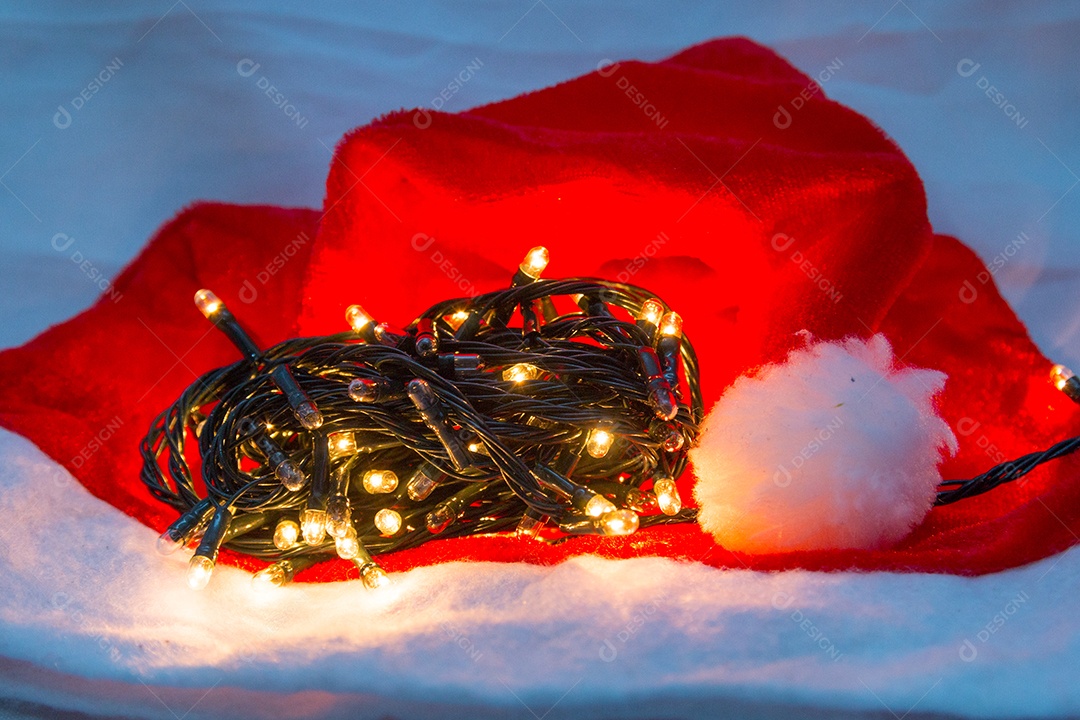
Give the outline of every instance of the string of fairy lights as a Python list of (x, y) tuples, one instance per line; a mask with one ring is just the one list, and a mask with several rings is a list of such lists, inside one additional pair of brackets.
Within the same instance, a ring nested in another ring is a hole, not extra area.
[(504, 532), (551, 542), (576, 534), (625, 535), (657, 523), (693, 521), (695, 512), (683, 509), (675, 479), (681, 475), (703, 414), (697, 360), (678, 314), (640, 287), (591, 279), (541, 280), (550, 256), (544, 247), (530, 249), (505, 290), (437, 303), (399, 333), (354, 304), (344, 313), (350, 330), (332, 336), (292, 339), (263, 351), (214, 292), (201, 289), (194, 298), (199, 311), (232, 341), (244, 359), (203, 375), (155, 420), (141, 446), (144, 481), (154, 495), (182, 513), (158, 539), (163, 554), (193, 546), (187, 582), (197, 590), (209, 582), (221, 547), (271, 562), (252, 579), (257, 587), (281, 586), (312, 564), (338, 557), (353, 562), (367, 588), (379, 588), (388, 578), (374, 557), (441, 538)]
[[(436, 303), (400, 332), (378, 321), (357, 304), (345, 309), (348, 330), (331, 336), (291, 339), (262, 351), (216, 294), (203, 288), (195, 294), (195, 305), (236, 347), (243, 359), (203, 375), (154, 420), (140, 448), (144, 461), (141, 477), (152, 494), (181, 513), (157, 541), (163, 555), (192, 547), (187, 583), (195, 590), (207, 586), (222, 547), (270, 562), (252, 577), (256, 589), (279, 587), (313, 564), (339, 558), (353, 562), (366, 588), (378, 588), (389, 579), (374, 557), (442, 538), (501, 533), (552, 543), (583, 534), (621, 536), (655, 524), (694, 522), (697, 510), (683, 508), (677, 484), (704, 415), (696, 356), (678, 314), (641, 287), (593, 279), (541, 280), (550, 256), (544, 247), (530, 249), (506, 290)], [(981, 494), (1023, 476), (1042, 463), (1080, 450), (1080, 436), (999, 465), (972, 479), (943, 481), (935, 504), (945, 505)], [(1050, 380), (1071, 399), (1080, 404), (1080, 379), (1062, 365), (1053, 366)]]

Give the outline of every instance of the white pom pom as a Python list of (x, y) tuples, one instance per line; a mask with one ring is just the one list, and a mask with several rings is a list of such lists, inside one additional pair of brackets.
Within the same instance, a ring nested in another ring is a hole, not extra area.
[(700, 508), (699, 523), (727, 549), (757, 553), (781, 551), (887, 547), (903, 538), (930, 511), (941, 476), (937, 467), (944, 453), (956, 453), (956, 438), (932, 405), (934, 396), (943, 388), (946, 376), (941, 372), (898, 366), (886, 337), (878, 334), (869, 340), (851, 339), (837, 343), (820, 342), (792, 352), (784, 364), (766, 366), (756, 374), (738, 379), (710, 411), (691, 457), (697, 481), (694, 493)]

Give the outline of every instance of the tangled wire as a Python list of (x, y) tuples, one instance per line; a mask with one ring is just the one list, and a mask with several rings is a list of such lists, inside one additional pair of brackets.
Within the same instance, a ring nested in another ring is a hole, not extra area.
[[(551, 542), (579, 534), (626, 535), (648, 525), (694, 521), (697, 510), (683, 508), (675, 481), (683, 472), (703, 414), (697, 359), (677, 314), (643, 288), (593, 279), (539, 280), (548, 252), (536, 247), (525, 257), (508, 290), (436, 303), (399, 334), (354, 305), (345, 312), (352, 331), (329, 336), (291, 339), (262, 352), (212, 291), (199, 290), (195, 304), (235, 344), (245, 359), (203, 375), (154, 420), (141, 446), (144, 482), (155, 496), (182, 514), (158, 539), (163, 554), (195, 544), (187, 581), (195, 589), (207, 585), (221, 546), (273, 562), (255, 575), (256, 586), (281, 586), (306, 566), (338, 556), (355, 563), (366, 586), (379, 587), (387, 578), (372, 556), (421, 545), (431, 539), (511, 531)], [(1080, 450), (1080, 437), (994, 467), (975, 478), (942, 482), (935, 504), (944, 505), (987, 492), (1024, 475), (1045, 462)], [(1051, 380), (1071, 398), (1080, 403), (1080, 378), (1056, 365)], [(197, 440), (199, 480), (188, 458), (194, 455)]]
[[(354, 305), (346, 312), (353, 332), (287, 341), (261, 352), (221, 301), (208, 290), (197, 293), (196, 304), (238, 347), (246, 359), (203, 375), (154, 421), (142, 444), (143, 480), (154, 495), (182, 513), (158, 541), (163, 553), (197, 543), (189, 568), (189, 584), (198, 589), (209, 580), (220, 546), (275, 562), (255, 576), (259, 584), (281, 585), (306, 566), (337, 556), (354, 561), (368, 587), (379, 586), (386, 576), (371, 556), (417, 546), (431, 539), (507, 531), (553, 541), (575, 534), (626, 534), (652, 524), (693, 521), (694, 510), (683, 510), (674, 480), (684, 469), (703, 414), (697, 360), (678, 315), (642, 288), (597, 280), (539, 281), (533, 250), (507, 290), (434, 304), (399, 335)], [(188, 459), (197, 438), (201, 483)]]

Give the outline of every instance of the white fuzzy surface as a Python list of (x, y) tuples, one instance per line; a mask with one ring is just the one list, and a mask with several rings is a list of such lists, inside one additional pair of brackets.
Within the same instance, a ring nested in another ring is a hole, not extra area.
[(941, 477), (937, 467), (943, 451), (956, 452), (956, 438), (934, 409), (934, 396), (942, 390), (947, 376), (940, 372), (899, 365), (885, 336), (878, 334), (867, 341), (852, 337), (842, 342), (813, 342), (790, 353), (785, 363), (770, 365), (737, 380), (708, 414), (698, 446), (691, 451), (700, 524), (728, 549), (752, 552), (886, 547), (904, 537), (929, 512)]
[(1019, 570), (979, 578), (887, 573), (750, 572), (649, 557), (612, 561), (586, 555), (552, 567), (495, 563), (448, 563), (396, 575), (386, 592), (366, 592), (358, 581), (289, 587), (266, 598), (253, 593), (247, 572), (222, 566), (202, 593), (186, 589), (184, 557), (159, 557), (153, 550), (156, 533), (88, 494), (68, 473), (19, 436), (0, 430), (0, 519), (0, 692), (5, 698), (49, 706), (33, 716), (57, 718), (63, 710), (128, 718), (303, 718), (485, 720), (599, 720), (603, 718), (842, 718), (921, 717), (923, 713), (1008, 717), (1080, 714), (1080, 645), (1073, 599), (1080, 576), (1080, 547)]

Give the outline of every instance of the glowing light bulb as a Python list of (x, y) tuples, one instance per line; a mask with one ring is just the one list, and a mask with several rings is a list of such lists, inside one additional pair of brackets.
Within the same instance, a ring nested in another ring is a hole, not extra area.
[(352, 431), (338, 431), (330, 434), (328, 439), (330, 456), (332, 458), (338, 458), (356, 454), (357, 450), (355, 435)]
[(211, 291), (207, 289), (200, 289), (195, 293), (194, 300), (197, 307), (204, 316), (208, 319), (212, 319), (214, 315), (222, 309), (223, 305), (222, 301)]
[(186, 544), (185, 540), (182, 536), (178, 538), (174, 538), (171, 530), (167, 530), (158, 537), (156, 544), (156, 549), (159, 554), (167, 556), (174, 553)]
[(302, 533), (304, 540), (308, 545), (315, 546), (322, 544), (326, 536), (326, 511), (312, 508), (306, 508), (301, 515), (301, 523)]
[(354, 304), (349, 306), (346, 310), (345, 315), (346, 321), (355, 332), (360, 332), (373, 321), (373, 317), (369, 314), (358, 304)]
[(1064, 390), (1066, 385), (1075, 375), (1072, 370), (1061, 364), (1057, 364), (1052, 367), (1050, 375), (1051, 381), (1058, 390)]
[(656, 298), (649, 298), (644, 303), (637, 319), (652, 326), (659, 326), (662, 317), (664, 313), (664, 305)]
[(283, 551), (290, 549), (296, 545), (300, 536), (300, 528), (298, 524), (291, 520), (282, 520), (276, 526), (273, 537), (273, 541), (276, 548)]
[(600, 517), (617, 510), (616, 506), (608, 499), (598, 494), (594, 494), (585, 505), (584, 510), (585, 514), (591, 517), (596, 518)]
[[(390, 581), (389, 577), (385, 571), (377, 564), (370, 560), (368, 560), (359, 566), (361, 579), (367, 589), (374, 590), (387, 585)], [(354, 563), (359, 563), (354, 558)]]
[(355, 531), (350, 525), (349, 531), (345, 536), (335, 538), (335, 545), (337, 553), (340, 558), (349, 560), (358, 557), (361, 552), (361, 547)]
[(519, 270), (525, 275), (534, 280), (539, 278), (549, 263), (549, 252), (544, 246), (538, 246), (529, 250), (525, 257), (519, 265)]
[(207, 289), (200, 289), (195, 293), (194, 300), (197, 307), (206, 319), (210, 320), (233, 344), (243, 355), (253, 362), (257, 362), (261, 355), (261, 351), (221, 300), (211, 291)]
[(554, 491), (563, 498), (569, 499), (573, 507), (584, 514), (590, 521), (616, 509), (615, 505), (602, 495), (587, 487), (577, 484), (561, 473), (544, 464), (538, 463), (533, 470), (535, 476), (542, 485)]
[(656, 497), (658, 506), (663, 514), (670, 516), (676, 515), (682, 509), (682, 502), (675, 481), (667, 476), (654, 480), (653, 492)]
[(372, 494), (383, 494), (392, 492), (397, 488), (398, 482), (398, 478), (395, 472), (388, 470), (369, 470), (363, 475), (362, 484), (366, 491)]
[(639, 519), (637, 515), (630, 510), (622, 509), (617, 509), (603, 515), (600, 519), (600, 524), (602, 532), (606, 535), (613, 536), (622, 536), (631, 534), (637, 530), (639, 526)]
[(469, 317), (470, 313), (464, 310), (459, 310), (446, 317), (446, 321), (455, 332), (459, 329)]
[(1073, 372), (1063, 365), (1055, 365), (1051, 371), (1051, 380), (1055, 386), (1067, 396), (1075, 402), (1080, 403), (1080, 378), (1076, 377)]
[(192, 589), (199, 590), (206, 586), (211, 576), (218, 553), (233, 520), (233, 514), (229, 506), (215, 506), (213, 514), (206, 526), (205, 532), (200, 540), (193, 556), (189, 561), (188, 584)]
[(215, 565), (215, 561), (208, 557), (201, 555), (194, 555), (189, 562), (187, 580), (189, 587), (194, 590), (200, 590), (206, 587), (213, 572)]
[(503, 380), (518, 383), (536, 379), (540, 376), (542, 372), (540, 368), (534, 365), (526, 363), (519, 363), (506, 368), (503, 372)]
[(599, 428), (595, 428), (589, 434), (586, 446), (587, 451), (593, 458), (602, 458), (607, 455), (615, 439), (613, 434), (606, 430)]
[(378, 511), (374, 518), (374, 523), (381, 534), (388, 537), (394, 535), (401, 529), (402, 523), (401, 515), (393, 509), (385, 508)]
[(353, 528), (350, 502), (344, 494), (335, 494), (327, 501), (326, 512), (326, 530), (329, 535), (335, 538), (345, 537)]
[(664, 336), (669, 336), (678, 338), (682, 337), (683, 320), (679, 314), (672, 311), (664, 314), (659, 325), (660, 334)]
[(275, 563), (253, 574), (252, 579), (252, 588), (258, 592), (267, 592), (285, 585), (288, 581), (287, 573), (283, 567), (279, 564)]

